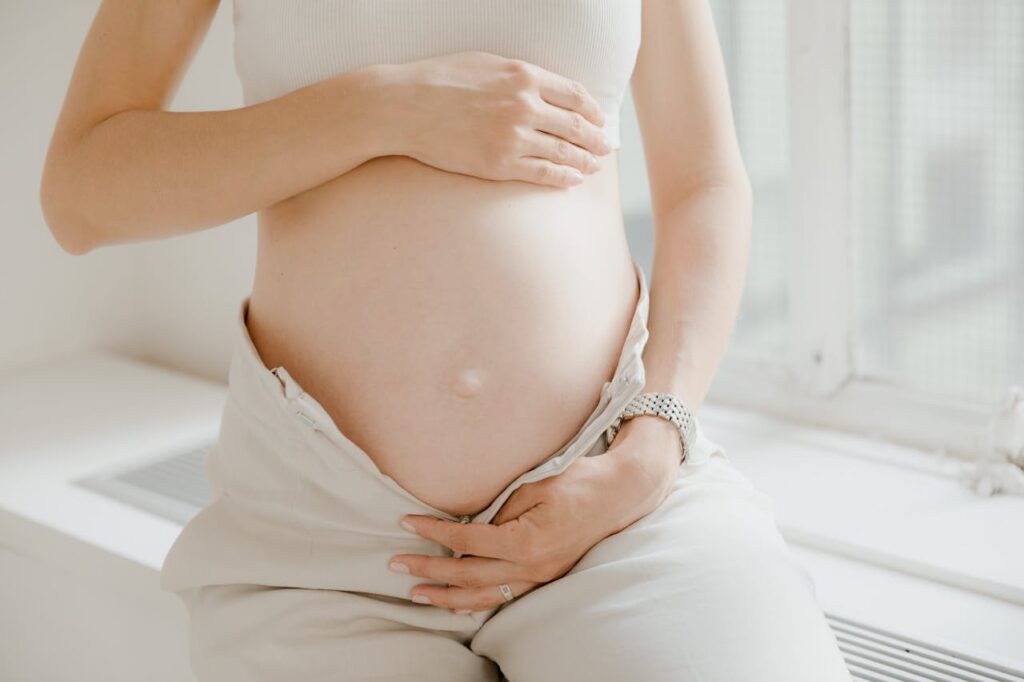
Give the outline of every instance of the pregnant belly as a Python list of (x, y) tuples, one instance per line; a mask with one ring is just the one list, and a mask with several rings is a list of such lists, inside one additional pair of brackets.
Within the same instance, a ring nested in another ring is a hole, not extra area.
[(282, 365), (324, 407), (344, 434), (366, 451), (380, 469), (426, 503), (455, 515), (481, 511), (509, 482), (556, 451), (576, 433), (599, 401), (602, 384), (611, 378), (629, 327), (638, 290), (623, 229), (614, 155), (607, 156), (599, 171), (574, 188), (559, 189), (518, 182), (496, 182), (440, 171), (405, 157), (379, 157), (336, 179), (261, 212), (256, 273), (247, 326), (267, 367)]

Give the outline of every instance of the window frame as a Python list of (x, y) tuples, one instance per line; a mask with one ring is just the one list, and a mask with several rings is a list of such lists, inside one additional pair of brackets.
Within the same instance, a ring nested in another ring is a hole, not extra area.
[[(992, 439), (994, 410), (990, 406), (932, 395), (858, 373), (855, 338), (854, 282), (856, 258), (851, 207), (852, 184), (851, 147), (851, 0), (789, 0), (785, 4), (789, 171), (787, 236), (792, 247), (788, 277), (788, 356), (780, 360), (753, 355), (741, 348), (730, 348), (721, 363), (708, 398), (721, 404), (756, 410), (806, 423), (869, 435), (943, 455), (972, 459), (991, 457), (1000, 444)], [(1024, 436), (1024, 413), (1022, 409), (1014, 419), (1016, 435)]]

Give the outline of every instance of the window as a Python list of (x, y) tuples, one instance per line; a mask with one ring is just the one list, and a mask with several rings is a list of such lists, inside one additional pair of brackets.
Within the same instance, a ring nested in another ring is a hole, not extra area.
[[(994, 446), (988, 437), (993, 411), (1014, 385), (1024, 385), (1024, 1), (1001, 0), (711, 0), (732, 95), (736, 128), (756, 197), (750, 272), (736, 329), (712, 392), (713, 399), (966, 456), (981, 456)], [(624, 206), (631, 244), (640, 263), (650, 264), (650, 212), (638, 132), (630, 110), (621, 155)]]
[(1024, 5), (1018, 0), (859, 0), (851, 5), (853, 234), (856, 251), (856, 347), (859, 370), (868, 375), (938, 395), (992, 404), (1012, 381), (1024, 386)]

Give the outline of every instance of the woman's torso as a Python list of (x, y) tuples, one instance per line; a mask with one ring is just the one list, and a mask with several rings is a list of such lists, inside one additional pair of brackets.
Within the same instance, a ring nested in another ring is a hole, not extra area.
[[(600, 159), (601, 169), (573, 188), (559, 189), (519, 182), (498, 182), (445, 172), (400, 155), (376, 158), (339, 177), (260, 212), (257, 268), (247, 323), (266, 366), (283, 365), (383, 471), (430, 505), (457, 514), (478, 512), (514, 478), (544, 459), (574, 435), (597, 403), (603, 383), (612, 376), (639, 293), (622, 225), (615, 152)], [(601, 103), (618, 144), (618, 110), (639, 41), (639, 0), (521, 0), (517, 3), (482, 0), (308, 0), (300, 4), (266, 0), (235, 0), (236, 61), (249, 103), (272, 97), (345, 70), (375, 63), (395, 63), (467, 49), (480, 49), (529, 61), (583, 82)]]

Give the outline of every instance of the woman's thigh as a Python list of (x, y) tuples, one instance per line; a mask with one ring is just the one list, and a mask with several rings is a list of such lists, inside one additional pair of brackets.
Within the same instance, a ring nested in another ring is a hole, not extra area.
[(279, 588), (250, 585), (206, 586), (190, 593), (185, 601), (190, 613), (191, 664), (199, 682), (356, 682), (361, 681), (494, 682), (500, 678), (496, 665), (470, 651), (467, 645), (471, 632), (429, 628), (433, 607), (414, 605), (392, 598), (330, 590)]
[(776, 528), (770, 500), (750, 484), (721, 452), (702, 463), (683, 467), (672, 493), (656, 511), (595, 546), (568, 574), (510, 603), (485, 623), (471, 642), (472, 650), (495, 661), (511, 682), (561, 681), (571, 679), (604, 680), (733, 682), (743, 680), (799, 682), (847, 682), (850, 678), (833, 635), (816, 600), (812, 579), (793, 557)]

